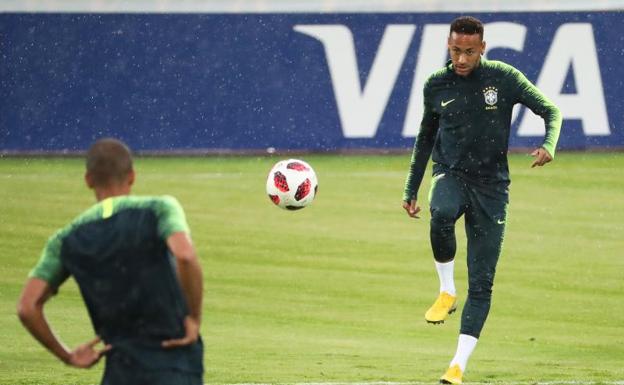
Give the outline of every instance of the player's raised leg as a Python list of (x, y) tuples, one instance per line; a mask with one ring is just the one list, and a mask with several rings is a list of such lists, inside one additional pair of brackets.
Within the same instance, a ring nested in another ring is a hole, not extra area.
[(429, 196), (431, 213), (430, 230), (430, 238), (437, 271), (440, 283), (440, 289), (439, 294), (433, 305), (425, 312), (425, 320), (430, 323), (443, 323), (448, 316), (456, 310), (457, 304), (457, 296), (454, 281), (454, 259), (456, 251), (455, 224), (463, 212), (465, 205), (465, 194), (461, 181), (451, 175), (442, 173), (434, 176)]

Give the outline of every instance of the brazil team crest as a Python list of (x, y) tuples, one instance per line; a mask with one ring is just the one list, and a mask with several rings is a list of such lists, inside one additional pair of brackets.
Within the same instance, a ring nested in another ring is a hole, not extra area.
[(486, 109), (496, 109), (497, 107), (495, 106), (498, 100), (498, 91), (496, 87), (490, 86), (486, 87), (483, 91), (485, 102), (487, 104)]

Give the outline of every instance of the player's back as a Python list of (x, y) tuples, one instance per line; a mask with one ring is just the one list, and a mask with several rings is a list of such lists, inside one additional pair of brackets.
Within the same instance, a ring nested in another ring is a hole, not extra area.
[(39, 262), (31, 272), (30, 277), (45, 280), (55, 291), (68, 277), (73, 275), (82, 293), (96, 332), (106, 342), (114, 347), (108, 354), (108, 359), (130, 360), (140, 367), (157, 370), (167, 368), (188, 372), (203, 373), (202, 357), (203, 345), (200, 339), (193, 344), (173, 349), (162, 349), (162, 341), (185, 336), (184, 319), (188, 312), (185, 300), (176, 275), (175, 261), (169, 253), (166, 241), (174, 232), (189, 232), (183, 210), (175, 198), (166, 196), (157, 197), (117, 196), (97, 203), (51, 237), (45, 247)]
[[(163, 349), (161, 343), (165, 340), (184, 337), (184, 318), (188, 313), (186, 303), (176, 275), (175, 261), (169, 251), (165, 240), (172, 234), (180, 231), (189, 232), (183, 210), (175, 198), (166, 196), (158, 197), (121, 196), (104, 200), (93, 206), (52, 237), (44, 251), (44, 256), (34, 274), (45, 276), (47, 270), (62, 270), (52, 274), (49, 281), (56, 285), (72, 274), (79, 286), (97, 334), (114, 349), (108, 354), (108, 359), (128, 360), (141, 367), (156, 370), (168, 368), (186, 372), (203, 373), (203, 345), (200, 339), (193, 344), (173, 349)], [(57, 269), (52, 268), (58, 261), (62, 265)]]
[(163, 204), (161, 198), (120, 197), (101, 204), (103, 214), (96, 219), (89, 211), (81, 217), (63, 239), (60, 253), (63, 266), (77, 281), (86, 303), (95, 329), (100, 336), (109, 343), (122, 340), (136, 339), (143, 344), (159, 343), (164, 339), (180, 337), (184, 334), (183, 324), (186, 308), (175, 273), (174, 262), (169, 254), (165, 239), (159, 229), (159, 213)]

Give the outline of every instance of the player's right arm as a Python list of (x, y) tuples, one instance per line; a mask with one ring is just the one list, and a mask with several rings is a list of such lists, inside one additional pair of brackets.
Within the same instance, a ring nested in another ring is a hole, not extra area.
[(182, 338), (169, 340), (163, 342), (163, 347), (169, 348), (187, 345), (194, 343), (199, 337), (201, 318), (201, 311), (203, 288), (203, 274), (189, 234), (181, 231), (172, 234), (167, 240), (167, 244), (171, 252), (176, 259), (177, 270), (179, 281), (189, 309), (189, 313), (184, 319), (185, 334)]
[(37, 265), (31, 272), (17, 305), (17, 315), (24, 326), (33, 336), (38, 341), (60, 360), (69, 365), (82, 368), (87, 368), (97, 363), (106, 352), (112, 348), (107, 344), (102, 350), (95, 349), (95, 345), (100, 342), (99, 337), (72, 350), (68, 349), (53, 332), (44, 314), (44, 305), (56, 292), (60, 284), (65, 281), (69, 274), (64, 269), (60, 260), (60, 238), (54, 235), (48, 242)]
[(160, 202), (158, 213), (159, 217), (159, 231), (176, 261), (177, 275), (188, 309), (188, 313), (184, 318), (185, 335), (179, 338), (163, 341), (162, 346), (166, 348), (172, 348), (191, 344), (198, 340), (200, 333), (202, 300), (203, 296), (203, 275), (200, 263), (191, 240), (190, 231), (183, 209), (177, 200), (172, 197), (164, 197)]
[(413, 199), (408, 202), (407, 201), (403, 201), (402, 206), (406, 211), (408, 215), (409, 216), (413, 218), (420, 218), (418, 215), (421, 210), (420, 206), (417, 205), (417, 203), (416, 199)]
[(421, 210), (417, 203), (417, 194), (424, 175), (425, 170), (433, 148), (439, 124), (439, 117), (433, 109), (430, 91), (430, 84), (428, 80), (423, 89), (424, 105), (424, 112), (419, 131), (414, 145), (408, 174), (406, 180), (402, 205), (409, 217), (418, 218), (418, 214)]

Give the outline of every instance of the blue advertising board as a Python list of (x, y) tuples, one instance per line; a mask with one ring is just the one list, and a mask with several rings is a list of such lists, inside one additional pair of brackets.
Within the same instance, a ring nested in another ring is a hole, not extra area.
[[(417, 133), (422, 109), (422, 85), (429, 74), (445, 64), (448, 25), (457, 13), (386, 13), (150, 14), (0, 13), (0, 152), (41, 151), (83, 151), (96, 137), (111, 136), (123, 139), (135, 150), (151, 151), (286, 150), (327, 151), (350, 149), (390, 149), (411, 148)], [(624, 65), (624, 41), (617, 32), (624, 23), (624, 13), (615, 11), (599, 12), (556, 12), (478, 13), (473, 15), (484, 21), (487, 58), (506, 61), (521, 70), (561, 108), (564, 120), (559, 149), (624, 148)], [(544, 124), (530, 112), (520, 108), (514, 116), (510, 141), (512, 147), (530, 147), (541, 144)]]

